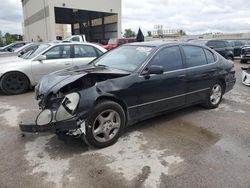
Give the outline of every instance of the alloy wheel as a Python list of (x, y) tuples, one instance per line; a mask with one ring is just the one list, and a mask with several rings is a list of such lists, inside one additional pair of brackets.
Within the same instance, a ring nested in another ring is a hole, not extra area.
[(106, 110), (102, 112), (101, 112), (96, 118), (92, 127), (92, 129), (93, 135), (96, 140), (100, 142), (107, 142), (111, 140), (116, 136), (119, 131), (121, 124), (121, 118), (119, 114), (119, 113), (114, 110)]
[(213, 105), (217, 105), (220, 101), (222, 94), (222, 89), (220, 85), (221, 84), (215, 84), (212, 89), (211, 92), (210, 96), (210, 100)]

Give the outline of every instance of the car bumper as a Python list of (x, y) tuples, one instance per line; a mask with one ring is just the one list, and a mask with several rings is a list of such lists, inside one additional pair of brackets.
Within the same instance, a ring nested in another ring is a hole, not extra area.
[(250, 86), (250, 72), (248, 72), (245, 70), (243, 70), (242, 73), (242, 83), (245, 85)]
[(80, 128), (79, 122), (78, 122), (76, 118), (74, 118), (72, 119), (58, 122), (54, 122), (47, 125), (41, 126), (39, 126), (34, 123), (20, 123), (19, 126), (20, 130), (23, 132), (37, 133), (40, 132), (54, 132), (52, 133), (61, 132), (66, 132), (71, 130), (75, 130), (79, 128)]
[(233, 89), (234, 86), (236, 82), (236, 78), (228, 82), (226, 82), (226, 86), (225, 93)]

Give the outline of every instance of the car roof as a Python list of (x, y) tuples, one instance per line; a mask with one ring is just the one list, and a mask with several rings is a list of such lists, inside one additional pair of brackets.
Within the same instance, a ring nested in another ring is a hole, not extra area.
[(177, 41), (149, 41), (147, 42), (138, 42), (126, 44), (124, 45), (129, 46), (141, 46), (156, 47), (168, 46), (175, 45), (191, 45), (195, 46), (204, 47), (206, 48), (206, 46), (199, 44), (189, 42)]

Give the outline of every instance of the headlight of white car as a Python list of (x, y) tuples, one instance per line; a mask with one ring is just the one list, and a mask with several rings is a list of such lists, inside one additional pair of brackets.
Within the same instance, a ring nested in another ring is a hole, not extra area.
[(80, 100), (80, 96), (79, 93), (73, 92), (75, 93), (71, 93), (65, 96), (63, 100), (56, 113), (55, 118), (56, 121), (61, 121), (69, 119), (73, 117), (76, 109), (78, 105)]

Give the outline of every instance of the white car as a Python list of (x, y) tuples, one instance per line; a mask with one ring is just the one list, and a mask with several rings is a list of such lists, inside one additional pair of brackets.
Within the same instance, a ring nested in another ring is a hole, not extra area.
[(246, 68), (243, 68), (242, 66), (242, 83), (247, 86), (250, 86), (250, 67)]
[(89, 43), (67, 42), (52, 44), (41, 44), (36, 50), (28, 52), (20, 57), (10, 58), (0, 58), (0, 89), (6, 94), (19, 94), (25, 92), (29, 88), (33, 87), (38, 83), (43, 76), (55, 71), (75, 66), (87, 64), (107, 51), (107, 50), (98, 45), (93, 44)]

